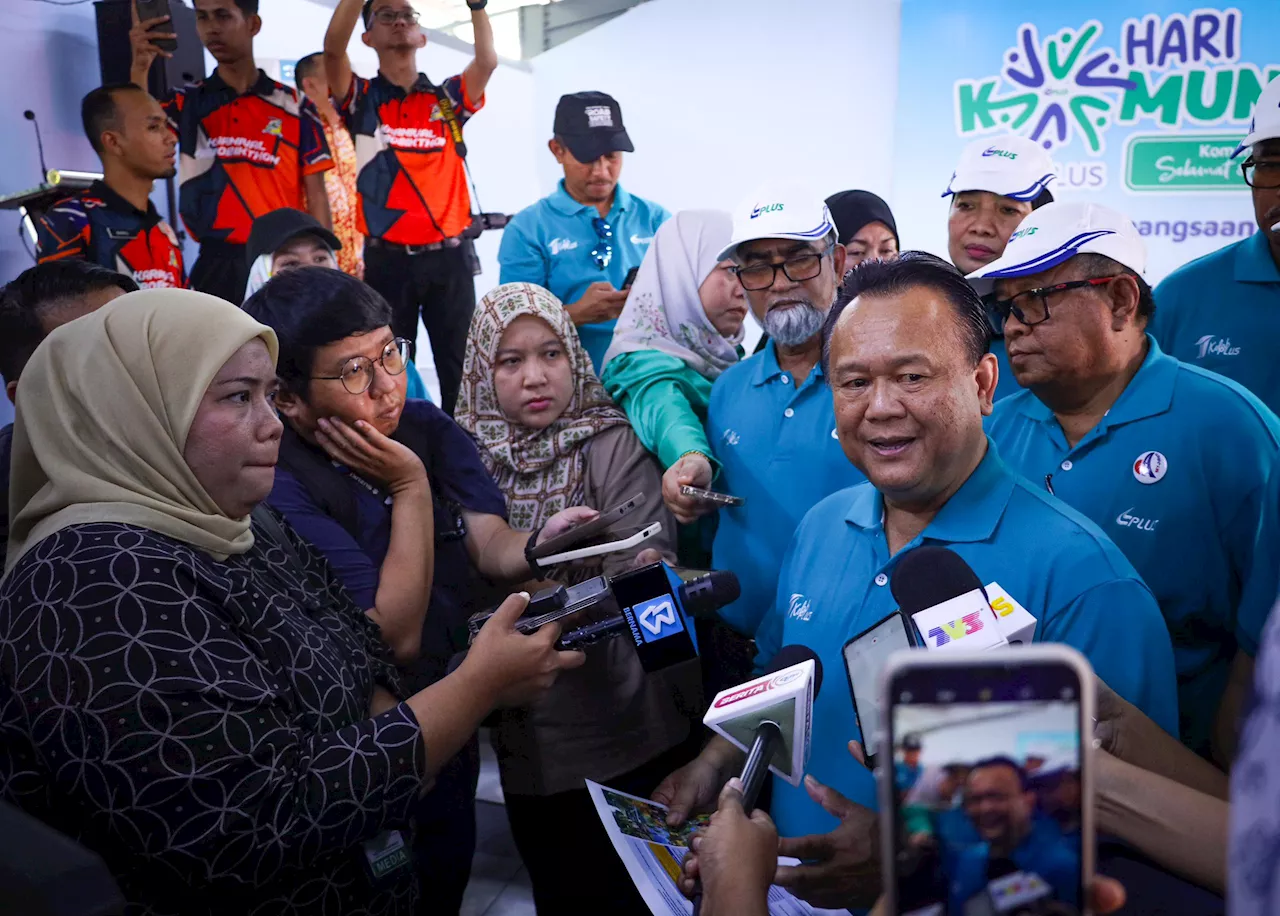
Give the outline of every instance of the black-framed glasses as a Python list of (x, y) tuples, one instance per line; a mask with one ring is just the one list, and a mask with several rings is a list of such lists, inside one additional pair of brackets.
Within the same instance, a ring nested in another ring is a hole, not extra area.
[(822, 259), (833, 249), (829, 244), (820, 251), (812, 251), (789, 258), (779, 263), (745, 265), (730, 268), (737, 276), (744, 290), (749, 291), (757, 291), (767, 289), (773, 285), (776, 280), (777, 273), (780, 269), (787, 279), (797, 283), (812, 279), (820, 275)]
[(1051, 317), (1048, 305), (1048, 298), (1052, 295), (1076, 289), (1100, 286), (1119, 278), (1120, 274), (1113, 276), (1070, 281), (1020, 292), (1008, 299), (989, 299), (989, 305), (999, 320), (1001, 327), (1011, 314), (1023, 325), (1031, 327), (1048, 321)]
[(1251, 155), (1241, 165), (1242, 176), (1246, 184), (1252, 188), (1267, 189), (1280, 188), (1280, 160), (1270, 160), (1258, 163)]
[(354, 357), (344, 362), (339, 375), (309, 377), (316, 380), (340, 380), (349, 393), (357, 395), (362, 394), (370, 388), (374, 380), (376, 367), (379, 363), (389, 376), (398, 376), (405, 371), (411, 342), (403, 338), (396, 338), (387, 344), (378, 358), (373, 359), (363, 356)]
[(410, 25), (415, 26), (420, 23), (420, 15), (415, 10), (401, 10), (381, 9), (373, 17), (379, 24), (393, 26), (399, 21), (403, 21)]
[(603, 270), (607, 268), (611, 262), (613, 253), (613, 229), (608, 221), (599, 217), (592, 219), (592, 226), (598, 237), (598, 241), (595, 247), (591, 250), (590, 255), (598, 269)]

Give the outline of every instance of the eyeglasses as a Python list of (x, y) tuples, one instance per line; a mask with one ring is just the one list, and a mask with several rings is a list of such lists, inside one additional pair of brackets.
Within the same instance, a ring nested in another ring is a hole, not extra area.
[(1046, 322), (1051, 318), (1048, 306), (1048, 297), (1055, 294), (1081, 288), (1100, 286), (1119, 278), (1119, 275), (1071, 281), (1021, 292), (1008, 299), (1001, 300), (992, 298), (988, 302), (1002, 326), (1011, 314), (1023, 325), (1030, 327)]
[(362, 394), (370, 388), (374, 380), (376, 365), (380, 364), (386, 373), (391, 376), (397, 376), (405, 372), (410, 343), (407, 339), (396, 338), (387, 344), (379, 358), (373, 359), (363, 356), (354, 357), (344, 362), (339, 375), (329, 376), (311, 376), (316, 380), (340, 380), (349, 393), (357, 395)]
[(1280, 188), (1280, 161), (1273, 161), (1258, 162), (1250, 157), (1240, 166), (1243, 178), (1247, 185), (1253, 188), (1266, 189)]
[(605, 219), (597, 217), (593, 219), (592, 226), (598, 237), (598, 243), (590, 253), (598, 269), (603, 270), (607, 268), (611, 262), (613, 251), (612, 241), (613, 235), (612, 227)]
[(373, 17), (379, 24), (393, 26), (399, 21), (403, 21), (410, 25), (417, 26), (421, 20), (419, 14), (413, 10), (401, 10), (381, 9)]
[(821, 251), (807, 253), (787, 259), (777, 264), (761, 264), (742, 267), (738, 266), (729, 269), (737, 275), (744, 291), (757, 291), (770, 288), (776, 280), (778, 270), (781, 269), (786, 278), (793, 282), (802, 282), (816, 277), (820, 274), (822, 258), (832, 250), (830, 244)]

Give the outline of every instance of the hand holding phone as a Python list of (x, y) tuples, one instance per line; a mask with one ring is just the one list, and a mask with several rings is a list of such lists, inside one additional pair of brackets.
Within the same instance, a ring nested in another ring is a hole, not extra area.
[(177, 36), (172, 30), (169, 0), (133, 0), (131, 7), (133, 26), (129, 34), (135, 61), (149, 52), (148, 64), (157, 56), (172, 57), (172, 52), (177, 49)]
[(894, 762), (880, 767), (881, 829), (887, 913), (933, 912), (955, 914), (1014, 911), (1083, 914), (1093, 870), (1092, 734), (1094, 674), (1080, 653), (1058, 644), (981, 653), (899, 652), (890, 659), (883, 681), (881, 754), (897, 753)]

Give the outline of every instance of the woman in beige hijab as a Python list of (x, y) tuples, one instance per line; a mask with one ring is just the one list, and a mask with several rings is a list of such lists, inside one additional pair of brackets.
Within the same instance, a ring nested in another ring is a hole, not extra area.
[(153, 290), (131, 293), (53, 332), (27, 363), (18, 395), (12, 474), (9, 567), (0, 586), (0, 782), (18, 805), (102, 855), (134, 909), (151, 914), (409, 914), (418, 892), (401, 833), (414, 801), (436, 769), (460, 748), (495, 704), (532, 700), (582, 655), (554, 651), (555, 629), (524, 637), (511, 627), (527, 601), (509, 598), (456, 672), (402, 702), (378, 628), (351, 600), (316, 553), (272, 516), (253, 511), (271, 488), (281, 428), (274, 410), (276, 341), (272, 332), (226, 302), (193, 291)]

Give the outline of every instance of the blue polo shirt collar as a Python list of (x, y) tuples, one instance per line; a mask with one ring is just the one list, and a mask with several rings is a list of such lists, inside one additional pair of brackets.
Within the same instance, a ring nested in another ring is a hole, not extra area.
[(1254, 233), (1246, 242), (1237, 248), (1234, 267), (1234, 279), (1239, 282), (1266, 283), (1280, 283), (1280, 269), (1272, 256), (1265, 232), (1258, 231)]
[[(570, 196), (566, 189), (564, 180), (560, 179), (556, 189), (548, 198), (548, 202), (552, 209), (566, 216), (573, 216), (587, 210), (595, 211), (595, 207), (588, 204), (582, 204)], [(617, 214), (630, 208), (631, 204), (631, 195), (624, 189), (622, 185), (618, 184), (615, 189), (615, 199), (609, 215), (612, 220)]]
[[(1102, 420), (1077, 446), (1081, 445), (1117, 426), (1165, 413), (1171, 409), (1180, 363), (1162, 351), (1153, 337), (1147, 334), (1148, 352), (1139, 370)], [(1060, 428), (1050, 408), (1033, 395), (1028, 394), (1021, 399), (1020, 412), (1038, 423), (1051, 424), (1056, 430)]]
[[(991, 539), (1004, 513), (1015, 486), (1015, 477), (997, 453), (994, 443), (987, 437), (987, 453), (978, 466), (919, 536), (900, 552), (924, 541), (947, 543), (980, 542)], [(855, 488), (846, 520), (849, 524), (867, 531), (880, 531), (883, 526), (883, 496), (870, 485)]]
[[(760, 359), (756, 360), (751, 382), (752, 387), (760, 387), (773, 381), (786, 374), (778, 362), (775, 342), (771, 339), (760, 353)], [(801, 390), (824, 379), (824, 375), (821, 361), (818, 361), (807, 378), (798, 383), (797, 390)]]

